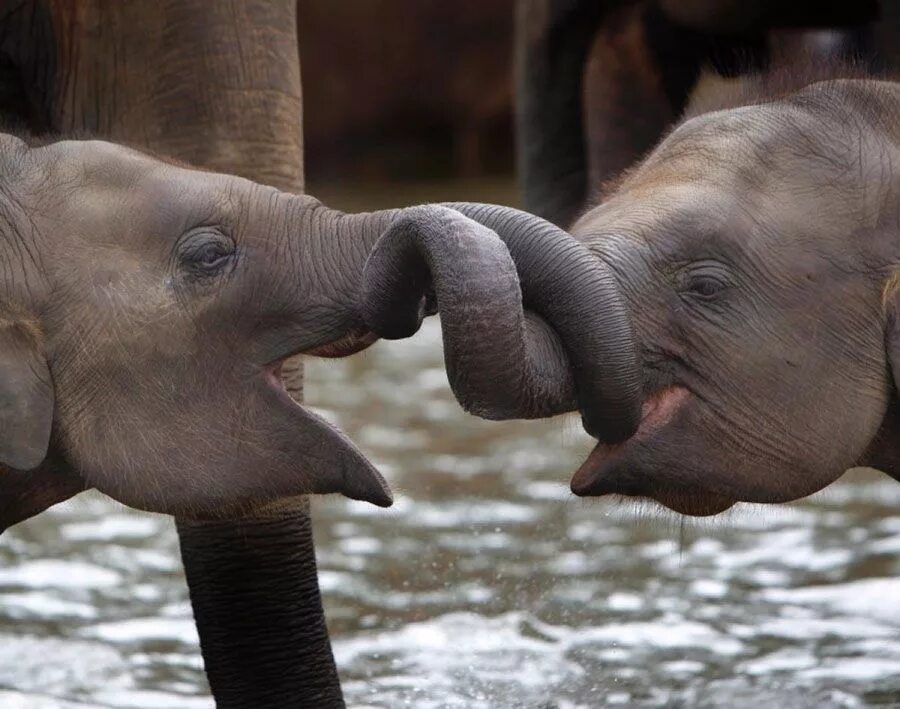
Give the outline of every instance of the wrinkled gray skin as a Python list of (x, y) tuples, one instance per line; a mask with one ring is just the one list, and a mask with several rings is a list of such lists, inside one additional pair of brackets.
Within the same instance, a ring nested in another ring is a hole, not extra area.
[(573, 230), (601, 262), (615, 270), (634, 316), (643, 356), (645, 391), (644, 417), (636, 436), (620, 446), (599, 445), (571, 481), (578, 495), (621, 494), (653, 498), (676, 511), (698, 515), (718, 513), (738, 501), (772, 503), (797, 499), (822, 489), (850, 467), (864, 462), (900, 476), (896, 450), (896, 372), (900, 371), (896, 277), (900, 262), (900, 84), (845, 79), (814, 84), (778, 100), (700, 115), (683, 123), (624, 179), (612, 195), (582, 218)]
[[(609, 272), (597, 273), (586, 250), (555, 228), (516, 210), (482, 205), (429, 206), (351, 216), (328, 209), (314, 199), (281, 192), (235, 177), (183, 168), (110, 143), (65, 141), (34, 148), (13, 136), (0, 137), (4, 249), (4, 309), (0, 353), (4, 427), (0, 442), (0, 463), (19, 470), (35, 469), (51, 451), (76, 469), (84, 483), (136, 508), (194, 517), (230, 515), (298, 494), (338, 492), (380, 505), (390, 505), (391, 496), (381, 476), (338, 431), (294, 403), (280, 381), (281, 362), (300, 351), (343, 355), (368, 345), (378, 333), (400, 338), (414, 333), (424, 316), (425, 295), (433, 289), (444, 318), (445, 352), (452, 385), (463, 405), (486, 417), (543, 416), (575, 407), (575, 388), (605, 402), (584, 419), (600, 426), (615, 412), (636, 424), (638, 378), (630, 325)], [(525, 316), (514, 258), (522, 265), (523, 287), (538, 311), (559, 320), (564, 342), (536, 315)], [(611, 354), (589, 361), (581, 355), (589, 342)], [(585, 366), (570, 377), (566, 350)], [(629, 435), (619, 422), (611, 440)], [(509, 241), (508, 246), (484, 223), (496, 227)], [(588, 301), (598, 314), (584, 321)], [(544, 265), (528, 261), (539, 250)]]

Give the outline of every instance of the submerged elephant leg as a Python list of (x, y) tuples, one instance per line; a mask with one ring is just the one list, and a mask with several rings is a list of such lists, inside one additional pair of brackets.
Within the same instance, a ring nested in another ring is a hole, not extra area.
[(339, 707), (344, 706), (321, 603), (308, 503), (304, 500), (289, 500), (267, 514), (239, 521), (177, 521), (181, 548), (213, 696), (229, 699), (227, 703), (220, 700), (219, 706), (239, 707), (296, 706)]

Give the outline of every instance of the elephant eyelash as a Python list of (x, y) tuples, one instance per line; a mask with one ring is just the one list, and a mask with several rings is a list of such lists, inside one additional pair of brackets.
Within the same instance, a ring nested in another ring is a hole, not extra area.
[(177, 246), (179, 261), (182, 267), (192, 279), (200, 279), (218, 275), (233, 261), (236, 253), (236, 247), (233, 240), (219, 231), (206, 228), (199, 232), (194, 231), (186, 235)]
[(699, 298), (710, 299), (714, 297), (729, 287), (728, 284), (716, 278), (708, 276), (700, 276), (691, 280), (686, 290), (691, 294)]
[(733, 283), (729, 273), (725, 267), (717, 262), (705, 261), (707, 262), (694, 263), (678, 272), (675, 279), (676, 289), (683, 295), (699, 301), (712, 301), (732, 287)]

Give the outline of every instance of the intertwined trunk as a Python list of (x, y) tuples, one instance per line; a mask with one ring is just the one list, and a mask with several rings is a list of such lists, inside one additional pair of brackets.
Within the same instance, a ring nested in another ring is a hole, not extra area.
[(466, 411), (488, 419), (537, 418), (580, 409), (586, 431), (601, 440), (615, 444), (633, 434), (640, 417), (640, 373), (631, 323), (613, 273), (569, 234), (536, 216), (507, 207), (475, 203), (449, 203), (353, 215), (345, 214), (319, 206), (301, 211), (304, 216), (298, 221), (295, 262), (306, 265), (299, 281), (317, 284), (313, 301), (298, 300), (294, 317), (303, 330), (320, 332), (312, 346), (327, 344), (330, 338), (367, 329), (386, 339), (408, 337), (417, 330), (430, 297), (441, 311), (445, 363), (451, 388)]

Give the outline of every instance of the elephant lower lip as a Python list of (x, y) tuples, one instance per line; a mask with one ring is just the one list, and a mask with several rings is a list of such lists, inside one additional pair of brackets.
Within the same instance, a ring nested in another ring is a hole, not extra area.
[(315, 451), (312, 459), (314, 467), (320, 465), (323, 460), (330, 460), (327, 468), (318, 471), (316, 486), (307, 488), (302, 494), (325, 494), (338, 492), (351, 499), (365, 501), (380, 507), (389, 507), (394, 502), (388, 484), (381, 475), (347, 439), (335, 428), (302, 406), (291, 396), (284, 383), (282, 375), (283, 362), (291, 355), (264, 366), (261, 373), (266, 386), (277, 395), (271, 402), (273, 413), (278, 416), (288, 416), (289, 423), (298, 426), (298, 436), (309, 442), (307, 448), (298, 460), (298, 467), (303, 465), (303, 456), (309, 451)]
[(735, 504), (735, 500), (701, 490), (687, 489), (681, 490), (667, 489), (654, 492), (649, 498), (678, 513), (698, 517), (715, 515), (727, 510)]
[(669, 423), (690, 397), (690, 392), (682, 386), (670, 386), (656, 392), (644, 401), (640, 425), (632, 438), (625, 442), (614, 444), (599, 443), (592, 451), (587, 459), (574, 475), (571, 481), (571, 491), (578, 496), (598, 496), (608, 494), (636, 494), (632, 489), (626, 488), (610, 472), (616, 462), (622, 458), (634, 441), (645, 441)]
[(651, 479), (642, 479), (640, 475), (628, 469), (627, 455), (632, 442), (637, 441), (645, 445), (653, 445), (653, 437), (670, 422), (690, 399), (690, 392), (682, 386), (671, 386), (658, 391), (644, 402), (641, 424), (633, 438), (623, 443), (612, 445), (599, 443), (573, 477), (571, 483), (572, 492), (579, 496), (598, 496), (616, 494), (653, 500), (678, 513), (693, 516), (707, 516), (717, 514), (733, 506), (735, 501), (699, 488), (679, 488), (659, 484)]
[(340, 339), (310, 350), (305, 354), (326, 358), (337, 358), (349, 356), (367, 348), (380, 338), (367, 328), (363, 327), (352, 331)]
[(268, 384), (277, 390), (286, 390), (282, 376), (282, 370), (284, 359), (282, 359), (264, 367), (264, 376)]

